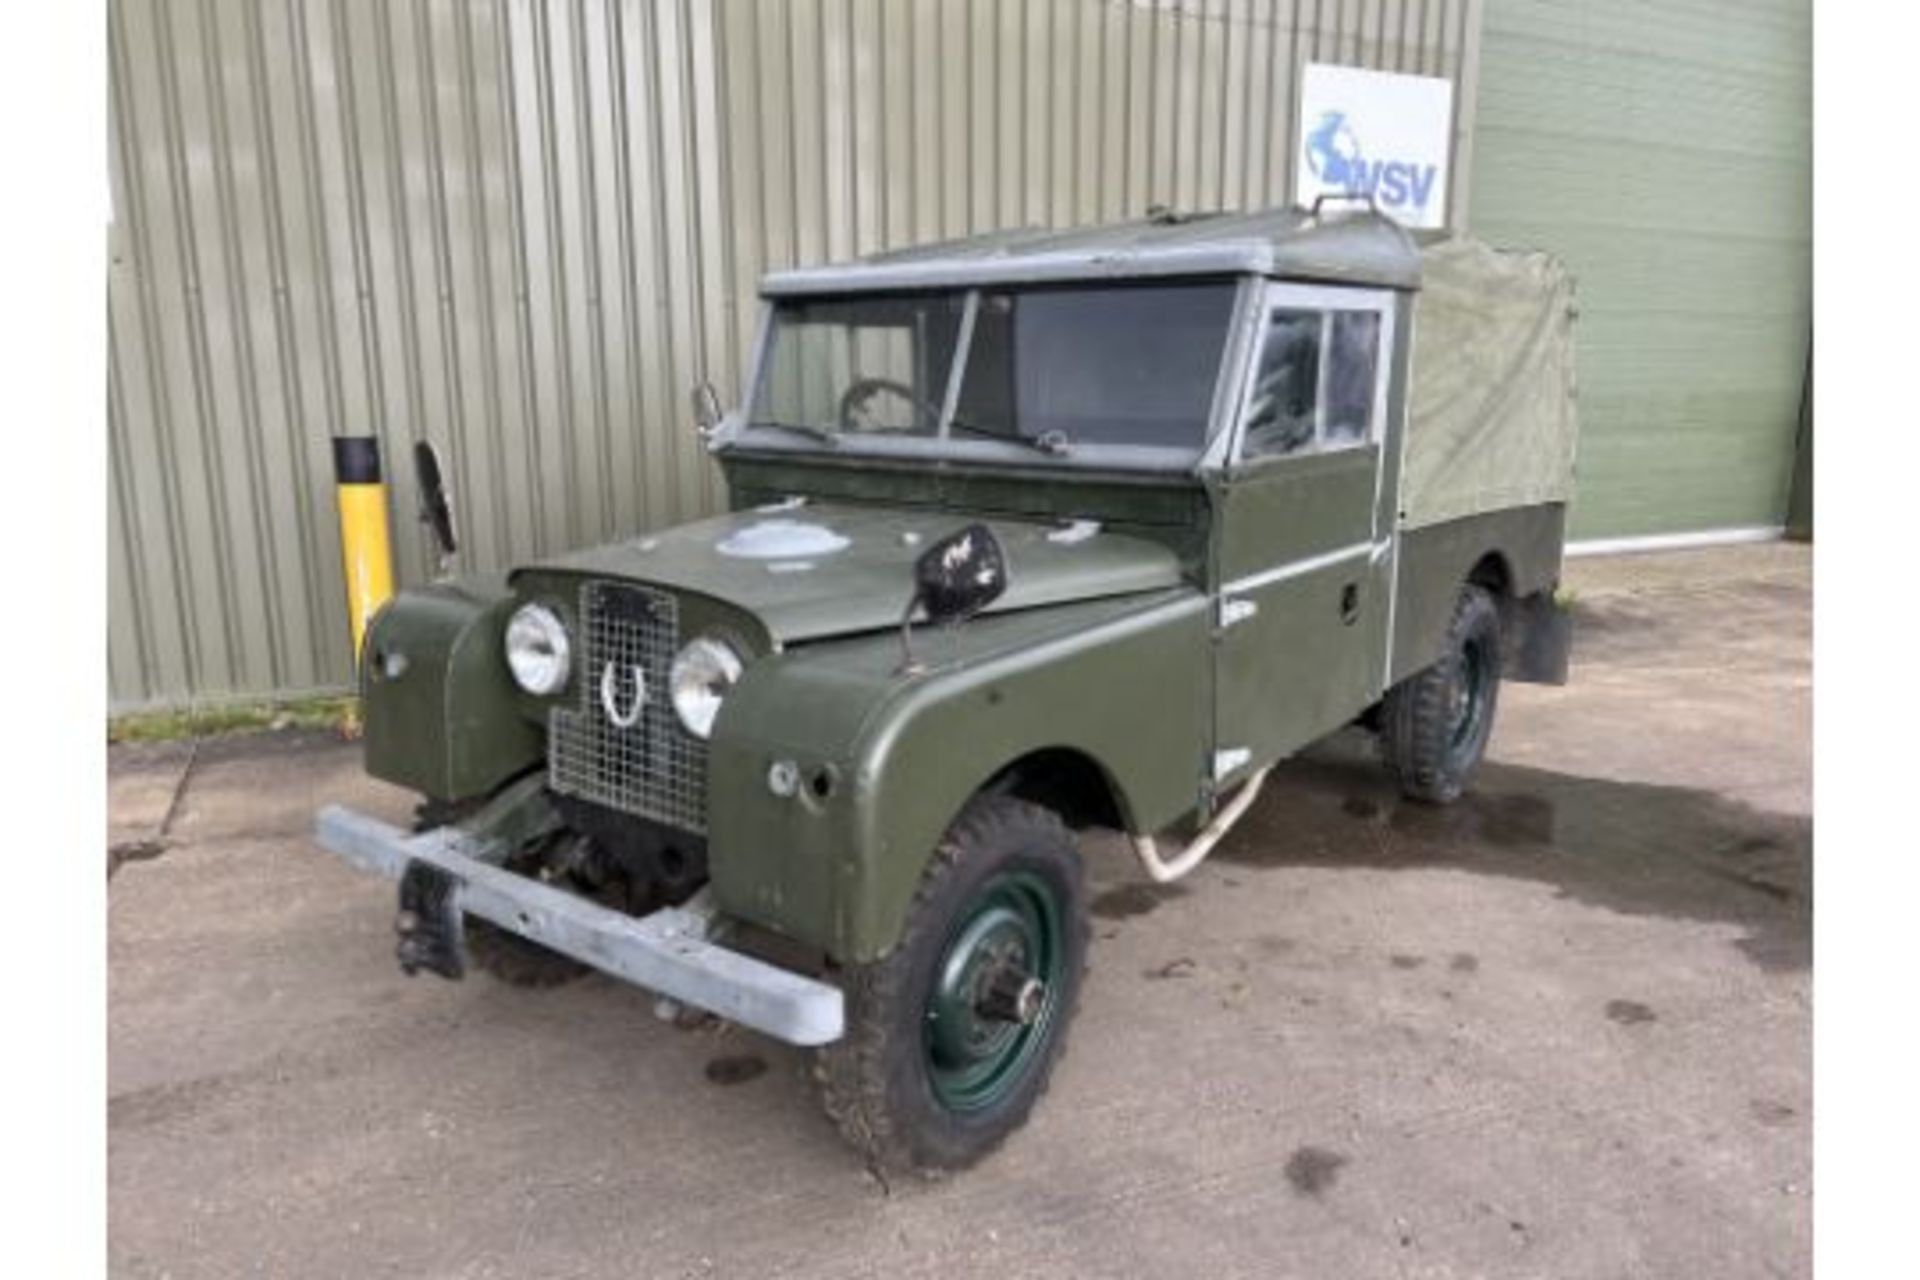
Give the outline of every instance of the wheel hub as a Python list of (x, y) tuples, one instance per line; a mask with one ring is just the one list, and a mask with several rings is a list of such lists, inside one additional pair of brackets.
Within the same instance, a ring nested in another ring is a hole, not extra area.
[(924, 1049), (930, 1083), (938, 1100), (953, 1110), (971, 1110), (990, 1105), (1011, 1089), (1051, 1026), (1053, 988), (1057, 983), (1062, 951), (1059, 908), (1048, 885), (1022, 875), (990, 884), (963, 919), (936, 969), (926, 1005)]
[(1030, 1025), (1037, 1019), (1045, 997), (1045, 984), (1017, 967), (1007, 967), (991, 976), (974, 1008), (982, 1017), (996, 1021)]

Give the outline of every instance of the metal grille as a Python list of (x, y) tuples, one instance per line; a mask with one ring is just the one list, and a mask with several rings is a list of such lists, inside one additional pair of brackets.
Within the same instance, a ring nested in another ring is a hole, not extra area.
[[(666, 678), (678, 646), (677, 603), (672, 595), (623, 584), (592, 582), (581, 588), (580, 611), (585, 633), (578, 676), (580, 703), (577, 708), (556, 708), (551, 712), (549, 782), (553, 790), (692, 832), (706, 832), (706, 745), (685, 730), (673, 710)], [(636, 670), (644, 695), (637, 720), (628, 728), (618, 726), (603, 704), (602, 687), (611, 670), (614, 704), (625, 716), (636, 695)]]

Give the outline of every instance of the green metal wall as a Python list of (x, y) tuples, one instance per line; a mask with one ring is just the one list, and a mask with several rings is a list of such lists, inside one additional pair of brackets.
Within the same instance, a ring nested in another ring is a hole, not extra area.
[[(421, 437), (447, 451), (473, 569), (682, 520), (715, 506), (718, 478), (694, 443), (685, 392), (698, 376), (737, 387), (761, 270), (997, 227), (1135, 217), (1155, 202), (1190, 208), (1262, 206), (1286, 201), (1297, 68), (1312, 59), (1452, 76), (1462, 83), (1454, 198), (1466, 200), (1478, 0), (242, 0), (110, 0), (111, 139), (109, 684), (115, 708), (343, 687), (350, 675), (326, 440), (336, 432), (377, 432), (391, 473)], [(393, 496), (398, 577), (418, 582), (429, 569), (404, 482)]]
[(1588, 537), (1779, 525), (1785, 520), (1811, 330), (1811, 16), (1809, 0), (1615, 0), (1488, 0), (1484, 16), (1471, 215), (1475, 232), (1498, 243), (1540, 245), (1567, 257), (1580, 283), (1579, 391), (1582, 435), (1573, 534)]

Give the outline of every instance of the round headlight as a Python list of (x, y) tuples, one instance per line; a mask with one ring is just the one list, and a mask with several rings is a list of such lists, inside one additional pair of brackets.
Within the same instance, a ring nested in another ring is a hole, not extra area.
[(681, 722), (689, 732), (702, 739), (708, 738), (722, 700), (743, 671), (742, 660), (731, 647), (712, 637), (700, 637), (685, 646), (672, 662), (669, 680), (672, 704)]
[(505, 655), (516, 683), (526, 692), (537, 695), (548, 695), (558, 692), (567, 682), (570, 662), (570, 643), (564, 624), (553, 610), (541, 604), (526, 604), (510, 618), (505, 635)]

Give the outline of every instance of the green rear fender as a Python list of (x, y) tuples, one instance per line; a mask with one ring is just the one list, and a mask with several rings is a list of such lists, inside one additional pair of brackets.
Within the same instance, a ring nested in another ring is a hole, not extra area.
[[(1008, 765), (1039, 750), (1064, 749), (1092, 760), (1112, 785), (1122, 820), (1133, 830), (1154, 830), (1191, 811), (1197, 800), (1210, 720), (1206, 654), (1209, 638), (1204, 599), (1182, 589), (1143, 600), (1102, 601), (978, 620), (948, 632), (922, 631), (915, 642), (928, 672), (909, 679), (898, 676), (898, 638), (882, 636), (815, 646), (755, 665), (728, 699), (716, 727), (710, 769), (710, 869), (718, 905), (731, 914), (815, 946), (841, 962), (866, 962), (886, 954), (900, 934), (914, 890), (937, 841), (968, 800)], [(790, 797), (776, 796), (768, 775), (779, 761), (795, 765), (800, 785)]]

